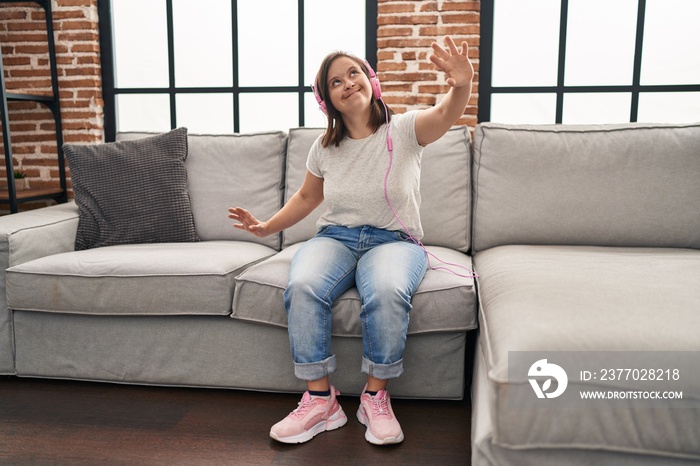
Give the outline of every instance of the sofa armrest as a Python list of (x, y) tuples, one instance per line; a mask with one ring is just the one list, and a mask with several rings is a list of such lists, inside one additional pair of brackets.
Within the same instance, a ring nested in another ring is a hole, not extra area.
[(78, 207), (74, 202), (70, 202), (26, 212), (0, 217), (0, 272), (4, 278), (4, 269), (39, 258), (59, 253), (73, 251), (74, 247), (78, 223)]
[(78, 206), (72, 202), (67, 204), (63, 204), (0, 217), (0, 374), (15, 374), (14, 357), (14, 337), (12, 316), (7, 308), (5, 274), (7, 268), (42, 257), (55, 254), (74, 250), (74, 246), (78, 223)]

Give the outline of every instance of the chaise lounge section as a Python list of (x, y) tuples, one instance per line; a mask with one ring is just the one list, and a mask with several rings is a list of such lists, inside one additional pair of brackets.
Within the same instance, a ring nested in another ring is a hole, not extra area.
[[(700, 459), (700, 320), (700, 124), (690, 125), (520, 126), (489, 123), (477, 126), (474, 139), (474, 184), (473, 246), (475, 266), (478, 273), (479, 333), (472, 390), (473, 419), (472, 428), (473, 460), (474, 465), (539, 465), (584, 464), (607, 465), (691, 465)], [(655, 400), (581, 401), (578, 392), (612, 390), (601, 370), (628, 368), (633, 361), (644, 369), (679, 370), (679, 381), (646, 381), (628, 379), (618, 386), (625, 391), (650, 390), (654, 392), (680, 386), (683, 400)], [(530, 364), (547, 357), (568, 372), (568, 386), (558, 399), (538, 399), (530, 384)], [(516, 357), (532, 354), (526, 365), (518, 364)], [(580, 366), (591, 370), (588, 378), (581, 376)]]

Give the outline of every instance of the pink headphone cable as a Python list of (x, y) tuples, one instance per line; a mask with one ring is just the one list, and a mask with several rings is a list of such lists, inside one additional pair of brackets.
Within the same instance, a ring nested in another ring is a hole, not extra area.
[[(387, 146), (389, 153), (389, 164), (384, 179), (384, 193), (387, 203), (396, 219), (408, 235), (408, 239), (423, 249), (428, 260), (428, 267), (432, 270), (438, 271), (442, 270), (464, 278), (477, 278), (479, 274), (468, 268), (454, 263), (450, 263), (442, 260), (432, 253), (428, 251), (421, 241), (417, 239), (412, 235), (407, 227), (398, 215), (391, 202), (388, 193), (388, 179), (393, 163), (393, 142), (390, 135), (389, 115), (387, 106), (382, 99), (379, 99), (385, 110), (387, 141)], [(444, 266), (432, 266), (430, 262), (431, 257), (440, 262)], [(459, 274), (448, 267), (455, 267), (459, 269), (465, 270), (468, 274)]]

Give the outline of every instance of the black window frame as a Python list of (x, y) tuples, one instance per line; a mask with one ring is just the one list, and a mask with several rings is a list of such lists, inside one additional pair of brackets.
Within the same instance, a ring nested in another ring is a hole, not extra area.
[[(105, 142), (115, 141), (117, 131), (116, 112), (116, 96), (122, 94), (165, 94), (169, 96), (170, 106), (170, 125), (173, 130), (177, 124), (177, 108), (175, 101), (177, 94), (205, 94), (220, 93), (233, 95), (233, 133), (240, 133), (240, 111), (239, 96), (245, 93), (297, 93), (299, 101), (298, 123), (300, 127), (305, 125), (305, 94), (311, 92), (310, 83), (304, 83), (304, 0), (298, 0), (298, 84), (294, 86), (240, 86), (238, 72), (238, 53), (237, 0), (231, 0), (232, 12), (232, 43), (233, 85), (217, 87), (179, 87), (175, 85), (173, 8), (171, 0), (166, 0), (166, 18), (168, 41), (168, 87), (132, 88), (116, 88), (112, 22), (112, 0), (98, 0), (99, 29), (104, 109), (104, 122)], [(365, 56), (372, 67), (376, 69), (377, 43), (377, 17), (378, 9), (376, 0), (365, 0), (365, 23), (366, 37)]]
[(568, 86), (564, 84), (566, 56), (566, 47), (569, 0), (561, 0), (558, 60), (557, 67), (557, 84), (553, 86), (503, 86), (496, 87), (492, 85), (493, 42), (494, 26), (494, 4), (496, 0), (482, 0), (480, 14), (480, 55), (478, 113), (477, 118), (479, 122), (491, 121), (491, 99), (494, 94), (530, 94), (539, 93), (556, 94), (555, 124), (561, 124), (563, 120), (564, 93), (599, 93), (614, 92), (631, 94), (630, 122), (637, 122), (638, 116), (640, 93), (659, 92), (700, 92), (700, 84), (640, 85), (646, 4), (646, 0), (638, 0), (632, 83), (628, 85), (608, 85)]

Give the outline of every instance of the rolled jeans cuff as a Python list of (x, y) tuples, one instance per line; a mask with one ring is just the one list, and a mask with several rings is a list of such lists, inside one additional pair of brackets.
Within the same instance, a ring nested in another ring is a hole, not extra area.
[(393, 363), (387, 364), (380, 364), (374, 363), (365, 357), (363, 357), (361, 371), (370, 376), (379, 379), (385, 380), (399, 377), (403, 372), (403, 359)]
[(301, 380), (310, 381), (321, 379), (335, 372), (337, 368), (337, 364), (335, 356), (333, 355), (322, 361), (310, 363), (294, 363), (295, 376)]

